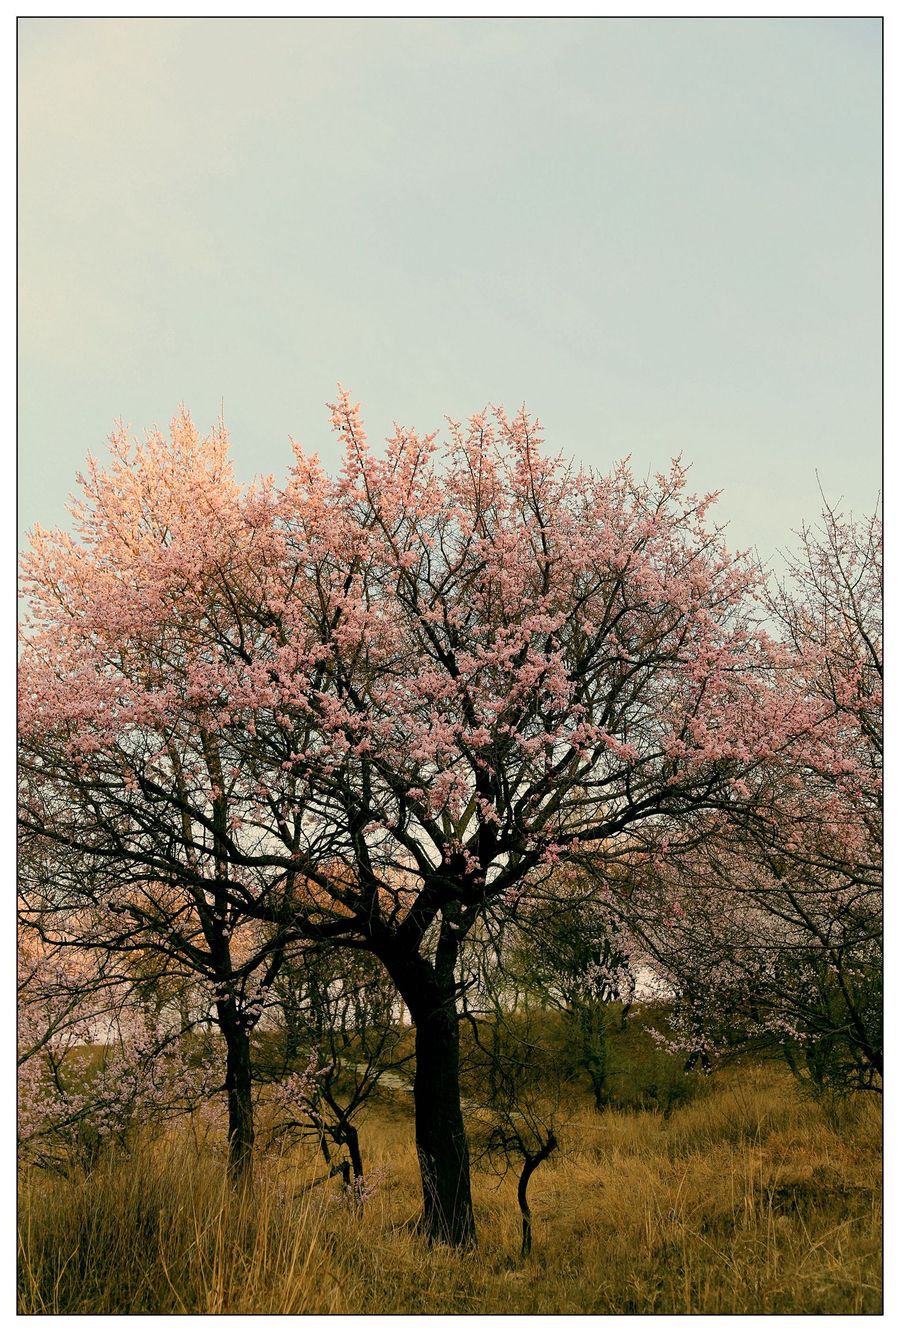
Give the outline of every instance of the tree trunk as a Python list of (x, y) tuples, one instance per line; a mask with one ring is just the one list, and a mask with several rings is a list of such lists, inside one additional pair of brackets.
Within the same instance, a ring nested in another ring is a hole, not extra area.
[(430, 1243), (445, 1243), (460, 1247), (475, 1246), (476, 1232), (471, 1193), (469, 1151), (461, 1109), (460, 1078), (459, 1017), (456, 1005), (455, 967), (458, 956), (459, 937), (448, 919), (444, 918), (433, 964), (415, 950), (397, 946), (397, 939), (382, 938), (376, 951), (398, 988), (415, 1026), (416, 1069), (414, 1078), (415, 1134), (423, 1188), (422, 1229)]
[(358, 1182), (362, 1179), (364, 1173), (357, 1129), (351, 1124), (347, 1122), (344, 1128), (345, 1139), (350, 1159), (354, 1180)]
[(582, 1061), (589, 1078), (597, 1112), (601, 1113), (607, 1108), (609, 1101), (607, 1056), (607, 1034), (605, 1014), (595, 1003), (578, 1004), (576, 1011), (576, 1019), (581, 1043)]
[(252, 1090), (252, 1073), (249, 1032), (242, 1024), (225, 1020), (220, 1023), (226, 1045), (226, 1087), (228, 1110), (229, 1174), (232, 1182), (246, 1187), (252, 1183), (252, 1156), (254, 1137)]
[(459, 1247), (474, 1245), (476, 1237), (470, 1182), (469, 1152), (461, 1109), (459, 1075), (459, 1024), (452, 990), (437, 1007), (429, 1006), (413, 1015), (416, 1022), (416, 1070), (414, 1084), (416, 1143), (422, 1178), (424, 1211), (423, 1228), (430, 1242), (445, 1242)]
[(528, 1258), (531, 1252), (533, 1239), (532, 1230), (531, 1213), (527, 1198), (528, 1186), (532, 1175), (537, 1168), (556, 1148), (558, 1144), (554, 1133), (551, 1129), (537, 1153), (525, 1153), (517, 1190), (518, 1201), (522, 1218), (522, 1234), (521, 1257), (523, 1261)]

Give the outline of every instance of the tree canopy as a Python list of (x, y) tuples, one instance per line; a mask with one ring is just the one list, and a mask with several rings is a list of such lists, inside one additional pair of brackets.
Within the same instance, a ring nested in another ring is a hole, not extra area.
[(29, 607), (21, 669), (21, 828), (58, 871), (31, 882), (27, 908), (49, 938), (160, 952), (211, 984), (229, 1054), (232, 1153), (238, 1169), (250, 1152), (248, 1035), (288, 947), (302, 939), (375, 953), (417, 1024), (416, 1125), (428, 1234), (466, 1244), (474, 1235), (458, 1080), (459, 948), (485, 910), (512, 910), (529, 887), (588, 857), (602, 882), (604, 867), (705, 846), (711, 828), (748, 819), (762, 789), (793, 763), (798, 738), (822, 734), (822, 697), (797, 683), (796, 663), (763, 623), (761, 576), (750, 559), (730, 554), (708, 515), (715, 496), (691, 496), (682, 464), (642, 482), (623, 463), (604, 476), (573, 468), (544, 450), (537, 421), (496, 411), (449, 427), (447, 444), (399, 427), (381, 455), (369, 450), (358, 409), (343, 392), (331, 412), (345, 455), (336, 477), (298, 447), (286, 482), (235, 483), (223, 428), (202, 440), (186, 414), (137, 445), (118, 432), (107, 469), (91, 461), (74, 512), (75, 534), (35, 532), (24, 575)]

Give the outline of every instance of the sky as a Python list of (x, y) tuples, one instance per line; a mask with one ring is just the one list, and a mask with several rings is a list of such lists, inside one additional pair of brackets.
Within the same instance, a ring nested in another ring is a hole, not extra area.
[(19, 22), (19, 530), (67, 523), (65, 500), (89, 451), (102, 458), (112, 425), (121, 418), (135, 433), (166, 424), (183, 402), (203, 431), (223, 412), (239, 477), (287, 472), (292, 436), (334, 468), (339, 460), (326, 409), (341, 382), (362, 404), (371, 440), (384, 439), (395, 422), (426, 431), (495, 403), (536, 413), (551, 449), (604, 472), (626, 454), (642, 477), (680, 453), (692, 466), (692, 489), (723, 491), (717, 510), (732, 545), (772, 558), (821, 507), (820, 491), (848, 511), (871, 512), (881, 485), (881, 25), (877, 19), (569, 20), (27, 20)]

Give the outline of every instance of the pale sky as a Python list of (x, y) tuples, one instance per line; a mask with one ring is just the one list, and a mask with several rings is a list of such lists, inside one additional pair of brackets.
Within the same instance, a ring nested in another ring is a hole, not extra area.
[(394, 420), (426, 431), (495, 402), (536, 412), (554, 449), (603, 471), (627, 453), (641, 475), (683, 452), (697, 490), (723, 489), (718, 511), (733, 544), (770, 555), (820, 509), (816, 471), (827, 497), (861, 513), (872, 510), (881, 482), (881, 25), (873, 20), (20, 20), (20, 525), (65, 523), (65, 500), (88, 450), (101, 455), (113, 422), (165, 426), (182, 401), (205, 430), (223, 408), (239, 476), (287, 471), (290, 435), (336, 464), (326, 405), (340, 380), (363, 405), (372, 440), (383, 438)]

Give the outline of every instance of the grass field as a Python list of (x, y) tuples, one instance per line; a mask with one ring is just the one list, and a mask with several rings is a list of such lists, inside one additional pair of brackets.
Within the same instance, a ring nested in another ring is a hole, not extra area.
[(201, 1137), (187, 1125), (137, 1145), (129, 1159), (107, 1157), (89, 1174), (63, 1178), (25, 1170), (20, 1183), (19, 1311), (23, 1313), (348, 1313), (352, 1314), (877, 1313), (881, 1307), (880, 1105), (873, 1095), (827, 1109), (803, 1097), (789, 1075), (776, 1065), (727, 1069), (715, 1075), (703, 1094), (665, 1118), (657, 1111), (597, 1111), (576, 1099), (560, 1116), (561, 1151), (538, 1169), (529, 1190), (535, 1225), (535, 1252), (520, 1263), (515, 1181), (478, 1168), (473, 1181), (480, 1240), (478, 1255), (428, 1248), (413, 1228), (420, 1201), (409, 1098), (398, 1092), (382, 1094), (360, 1127), (367, 1167), (385, 1172), (377, 1193), (357, 1212), (341, 1200), (336, 1180), (324, 1182), (314, 1143), (260, 1151), (253, 1197), (235, 1196), (225, 1182), (220, 1130)]

